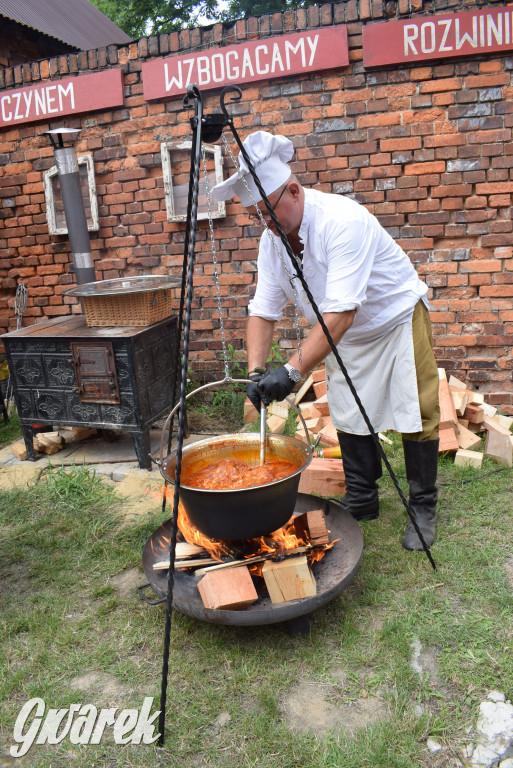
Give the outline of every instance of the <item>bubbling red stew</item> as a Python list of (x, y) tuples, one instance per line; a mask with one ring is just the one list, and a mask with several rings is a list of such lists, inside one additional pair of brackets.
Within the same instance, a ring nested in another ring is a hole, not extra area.
[(217, 490), (225, 489), (226, 490), (239, 489), (268, 484), (284, 478), (296, 472), (298, 467), (295, 463), (286, 460), (270, 459), (261, 466), (253, 466), (243, 461), (236, 459), (224, 459), (207, 466), (198, 471), (184, 472), (182, 479), (183, 484), (195, 488)]

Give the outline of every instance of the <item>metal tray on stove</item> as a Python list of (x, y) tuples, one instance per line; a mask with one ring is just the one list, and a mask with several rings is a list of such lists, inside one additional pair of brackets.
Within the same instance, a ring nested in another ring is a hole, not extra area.
[(62, 292), (68, 296), (80, 297), (107, 296), (115, 296), (130, 293), (139, 293), (177, 287), (181, 282), (180, 278), (167, 275), (147, 275), (145, 276), (139, 276), (119, 278), (92, 282), (74, 286)]

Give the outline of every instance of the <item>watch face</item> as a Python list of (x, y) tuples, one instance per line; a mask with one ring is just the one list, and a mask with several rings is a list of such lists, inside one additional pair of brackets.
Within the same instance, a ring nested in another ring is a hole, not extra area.
[(291, 367), (288, 371), (289, 378), (294, 382), (296, 383), (300, 381), (301, 377), (301, 376), (300, 372), (296, 369), (292, 367)]

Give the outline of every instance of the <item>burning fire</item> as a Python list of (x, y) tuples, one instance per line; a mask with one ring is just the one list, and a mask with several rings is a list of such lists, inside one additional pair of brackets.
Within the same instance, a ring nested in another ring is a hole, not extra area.
[[(324, 545), (310, 548), (310, 543), (307, 536), (296, 535), (293, 516), (285, 526), (278, 530), (261, 537), (238, 542), (236, 548), (229, 542), (213, 539), (201, 533), (190, 521), (181, 500), (178, 505), (178, 530), (185, 541), (203, 547), (210, 556), (220, 562), (232, 559), (245, 559), (254, 557), (258, 555), (268, 555), (274, 559), (280, 559), (288, 553), (292, 554), (292, 550), (306, 551), (301, 548), (307, 548), (307, 556), (311, 564), (320, 560), (324, 557), (325, 552), (332, 548), (338, 539)], [(159, 551), (155, 552), (152, 541), (152, 549), (158, 556), (169, 549), (170, 538), (162, 535), (157, 545)], [(163, 485), (163, 491), (167, 500), (172, 506), (174, 498), (174, 488)], [(260, 561), (249, 566), (251, 572), (255, 575), (260, 575), (262, 566)], [(149, 489), (148, 492), (160, 500), (160, 494)], [(184, 562), (183, 568), (187, 567)]]

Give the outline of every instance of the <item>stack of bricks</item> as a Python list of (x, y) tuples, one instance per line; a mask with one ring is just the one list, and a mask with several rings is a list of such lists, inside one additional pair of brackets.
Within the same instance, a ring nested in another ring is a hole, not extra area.
[[(386, 3), (346, 1), (238, 21), (235, 25), (186, 30), (148, 38), (126, 45), (67, 55), (0, 70), (0, 92), (29, 84), (120, 66), (126, 95), (123, 108), (66, 119), (66, 125), (83, 129), (76, 144), (78, 154), (93, 152), (101, 230), (90, 235), (97, 280), (142, 273), (181, 273), (185, 224), (167, 222), (160, 151), (161, 141), (191, 139), (190, 113), (183, 109), (182, 98), (149, 104), (142, 95), (141, 64), (150, 59), (338, 24), (347, 24), (350, 65), (340, 70), (314, 72), (244, 85), (241, 102), (230, 106), (242, 138), (258, 128), (289, 136), (296, 146), (292, 169), (304, 185), (354, 197), (371, 211), (402, 246), (429, 287), (437, 363), (487, 395), (488, 402), (513, 414), (513, 224), (511, 216), (513, 185), (513, 147), (512, 52), (365, 69), (362, 60), (362, 28), (373, 21), (428, 16), (436, 11), (459, 10), (458, 2), (399, 0)], [(73, 281), (67, 236), (50, 236), (46, 222), (42, 173), (55, 163), (42, 123), (0, 129), (0, 196), (2, 203), (0, 214), (0, 333), (15, 327), (14, 294), (20, 279), (28, 286), (29, 300), (25, 323), (79, 311), (79, 304), (61, 294)], [(259, 228), (252, 225), (237, 202), (228, 202), (226, 218), (214, 222), (227, 339), (237, 351), (243, 347), (247, 304), (255, 289)], [(208, 224), (202, 220), (198, 228), (190, 365), (199, 378), (212, 379), (223, 373), (221, 332), (216, 304)], [(277, 327), (283, 348), (293, 348), (297, 338), (291, 311)], [(203, 93), (205, 113), (219, 109), (219, 92)], [(465, 10), (494, 4), (467, 2)], [(232, 168), (226, 157), (225, 174)]]

